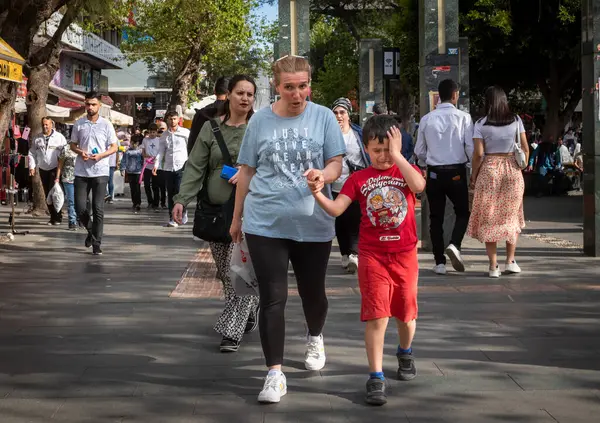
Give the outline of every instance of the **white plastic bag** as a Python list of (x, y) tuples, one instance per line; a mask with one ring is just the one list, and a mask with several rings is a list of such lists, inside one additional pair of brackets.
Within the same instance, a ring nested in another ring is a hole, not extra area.
[(46, 201), (48, 205), (53, 205), (56, 211), (60, 212), (64, 204), (64, 194), (60, 185), (57, 181), (49, 192)]
[(253, 295), (258, 295), (258, 284), (250, 256), (245, 238), (238, 244), (234, 244), (230, 265), (230, 269), (229, 274), (232, 285), (235, 291), (236, 295), (240, 296)]

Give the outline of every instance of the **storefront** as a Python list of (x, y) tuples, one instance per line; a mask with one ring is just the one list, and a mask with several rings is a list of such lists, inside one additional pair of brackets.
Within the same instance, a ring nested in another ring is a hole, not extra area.
[(0, 37), (0, 79), (7, 80), (21, 84), (23, 76), (22, 67), (25, 62), (23, 58), (7, 43)]
[[(0, 161), (0, 201), (3, 205), (7, 203), (7, 192), (11, 192), (12, 189), (16, 189), (17, 185), (15, 181), (15, 172), (11, 172), (9, 167), (4, 164), (13, 164), (16, 160), (20, 161), (21, 156), (18, 153), (18, 145), (15, 139), (11, 139), (1, 134), (0, 141), (0, 157), (3, 157)], [(13, 82), (19, 84), (22, 82), (24, 60), (10, 45), (0, 38), (0, 79)], [(14, 125), (12, 132), (14, 134)]]

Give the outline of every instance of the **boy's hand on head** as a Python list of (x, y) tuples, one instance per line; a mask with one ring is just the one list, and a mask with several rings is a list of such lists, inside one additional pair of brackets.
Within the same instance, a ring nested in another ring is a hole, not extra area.
[(308, 186), (312, 193), (316, 194), (321, 191), (324, 187), (324, 180), (323, 171), (316, 169), (309, 169), (303, 174), (307, 179)]
[(395, 156), (396, 155), (401, 155), (402, 147), (402, 138), (400, 130), (397, 126), (393, 126), (387, 133), (387, 136), (389, 140), (389, 146), (390, 154)]

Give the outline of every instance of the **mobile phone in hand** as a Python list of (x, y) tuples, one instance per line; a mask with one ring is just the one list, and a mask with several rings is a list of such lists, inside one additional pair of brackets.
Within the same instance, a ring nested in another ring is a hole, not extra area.
[(224, 165), (222, 171), (220, 175), (220, 177), (226, 180), (230, 179), (237, 173), (238, 169), (227, 165)]

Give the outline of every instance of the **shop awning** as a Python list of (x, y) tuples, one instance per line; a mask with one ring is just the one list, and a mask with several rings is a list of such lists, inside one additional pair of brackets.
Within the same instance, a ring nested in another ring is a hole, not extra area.
[[(53, 117), (61, 118), (70, 116), (71, 109), (54, 105), (46, 104), (46, 116)], [(25, 100), (21, 98), (17, 98), (15, 105), (15, 113), (26, 113), (27, 111)]]
[(23, 78), (22, 67), (25, 61), (12, 47), (1, 38), (0, 39), (0, 79), (21, 83)]
[(110, 112), (109, 120), (114, 124), (121, 126), (132, 126), (133, 124), (133, 117), (111, 109)]

